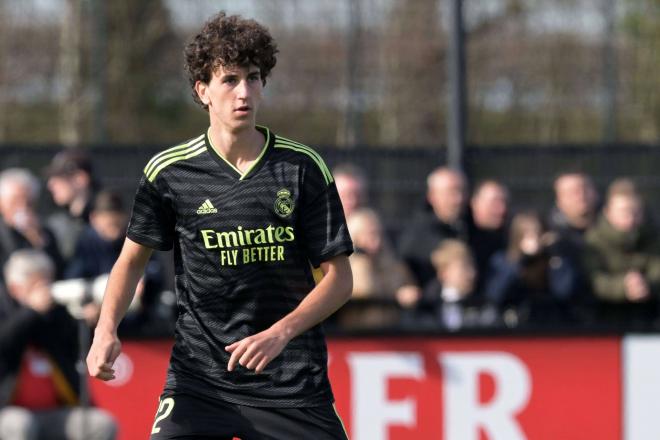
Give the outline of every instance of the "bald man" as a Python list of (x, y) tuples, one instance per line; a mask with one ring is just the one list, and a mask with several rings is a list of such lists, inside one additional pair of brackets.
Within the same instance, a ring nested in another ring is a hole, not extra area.
[(426, 199), (429, 205), (427, 209), (416, 214), (410, 221), (403, 233), (399, 243), (399, 251), (422, 287), (435, 277), (435, 272), (431, 260), (431, 255), (434, 249), (445, 239), (455, 239), (466, 240), (467, 230), (464, 216), (467, 199), (467, 184), (465, 176), (460, 172), (444, 167), (440, 167), (431, 172), (427, 179), (427, 188)]

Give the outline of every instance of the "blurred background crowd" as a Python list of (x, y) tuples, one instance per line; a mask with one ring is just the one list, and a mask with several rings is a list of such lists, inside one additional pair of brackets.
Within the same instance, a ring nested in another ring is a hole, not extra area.
[(345, 329), (394, 327), (418, 330), (440, 329), (451, 331), (488, 328), (549, 329), (657, 329), (660, 324), (658, 302), (660, 291), (660, 237), (635, 180), (623, 177), (614, 179), (600, 195), (589, 174), (576, 169), (561, 171), (553, 181), (554, 203), (541, 210), (515, 204), (506, 185), (495, 179), (485, 179), (470, 185), (462, 172), (445, 167), (436, 168), (428, 175), (425, 201), (417, 211), (406, 214), (401, 230), (387, 231), (377, 210), (370, 206), (368, 196), (369, 180), (358, 167), (343, 164), (335, 169), (336, 182), (343, 201), (356, 252), (350, 259), (355, 279), (354, 296), (348, 306), (338, 312), (336, 324)]
[[(564, 170), (555, 175), (552, 187), (552, 203), (542, 207), (516, 203), (505, 183), (489, 177), (472, 183), (463, 172), (444, 166), (434, 167), (425, 178), (426, 190), (417, 194), (413, 209), (400, 215), (397, 222), (387, 223), (380, 207), (370, 202), (371, 181), (365, 170), (353, 163), (339, 163), (333, 172), (356, 252), (350, 258), (354, 276), (354, 298), (327, 323), (332, 330), (343, 331), (371, 329), (432, 330), (499, 329), (660, 329), (660, 238), (653, 216), (634, 178), (617, 177), (600, 191), (589, 174), (577, 168)], [(95, 176), (89, 155), (84, 150), (69, 149), (58, 152), (38, 176), (24, 168), (9, 168), (0, 172), (0, 263), (5, 264), (18, 249), (41, 250), (53, 262), (53, 299), (68, 306), (70, 311), (93, 325), (97, 317), (105, 281), (120, 251), (130, 211), (125, 194), (103, 188)], [(158, 336), (171, 334), (176, 314), (171, 272), (171, 254), (155, 253), (137, 289), (136, 298), (119, 330), (123, 335)], [(54, 207), (48, 215), (41, 214), (39, 204), (42, 185)]]

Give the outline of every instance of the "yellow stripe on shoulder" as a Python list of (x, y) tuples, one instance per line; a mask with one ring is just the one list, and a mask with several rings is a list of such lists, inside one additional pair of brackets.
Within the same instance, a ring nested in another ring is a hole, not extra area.
[(204, 139), (204, 134), (203, 134), (189, 141), (167, 149), (153, 156), (147, 164), (144, 170), (144, 174), (149, 175), (157, 165), (160, 162), (168, 158), (178, 154), (185, 154), (185, 151), (193, 145)]
[(147, 178), (149, 182), (153, 182), (160, 171), (161, 171), (168, 166), (176, 162), (192, 158), (207, 151), (207, 147), (204, 141), (201, 141), (193, 146), (186, 150), (181, 154), (176, 155), (158, 163), (158, 165), (151, 172), (151, 174), (147, 174)]
[(275, 148), (285, 148), (305, 154), (311, 158), (316, 163), (323, 175), (327, 185), (328, 185), (334, 181), (333, 177), (329, 169), (319, 154), (311, 148), (303, 144), (279, 136), (275, 136)]

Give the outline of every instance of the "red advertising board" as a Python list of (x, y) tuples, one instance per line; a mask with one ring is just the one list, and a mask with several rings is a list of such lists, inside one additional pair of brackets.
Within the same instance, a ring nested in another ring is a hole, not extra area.
[[(406, 439), (481, 440), (557, 440), (585, 439), (614, 440), (621, 438), (621, 358), (619, 338), (464, 338), (456, 339), (426, 338), (329, 340), (330, 375), (339, 411), (353, 440)], [(151, 428), (168, 361), (170, 342), (128, 342), (123, 345), (124, 357), (119, 364), (119, 383), (109, 384), (94, 381), (93, 390), (96, 401), (116, 415), (121, 425), (121, 440), (147, 438)]]

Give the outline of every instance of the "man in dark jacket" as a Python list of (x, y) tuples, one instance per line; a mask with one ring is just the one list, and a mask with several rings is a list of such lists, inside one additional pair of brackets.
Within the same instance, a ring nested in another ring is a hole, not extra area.
[(562, 258), (565, 264), (573, 268), (575, 278), (574, 289), (569, 304), (575, 315), (579, 316), (578, 320), (585, 323), (593, 321), (595, 308), (594, 299), (591, 293), (591, 285), (582, 257), (585, 247), (585, 236), (588, 230), (595, 225), (598, 215), (599, 202), (597, 190), (590, 176), (584, 172), (572, 170), (562, 172), (555, 178), (553, 186), (555, 197), (555, 203), (547, 218), (549, 230), (552, 231), (554, 243), (552, 247)]
[[(76, 323), (64, 307), (55, 304), (50, 290), (54, 269), (53, 263), (45, 253), (35, 250), (20, 250), (11, 255), (5, 266), (6, 292), (0, 293), (0, 439), (90, 439), (109, 440), (115, 437), (116, 429), (113, 419), (104, 411), (93, 408), (85, 409), (78, 407), (80, 386), (76, 365), (78, 358), (78, 336)], [(83, 425), (88, 428), (83, 432)]]
[(56, 276), (60, 275), (63, 268), (63, 261), (54, 235), (49, 228), (44, 225), (38, 217), (36, 204), (39, 198), (40, 186), (38, 179), (26, 169), (16, 168), (9, 168), (0, 173), (0, 268), (5, 263), (11, 253), (18, 249), (24, 249), (29, 248), (42, 250), (51, 258), (56, 266)]
[(477, 273), (476, 283), (474, 291), (477, 295), (481, 293), (487, 276), (491, 258), (494, 254), (505, 249), (507, 245), (508, 236), (507, 219), (509, 208), (509, 193), (507, 188), (500, 182), (491, 179), (477, 183), (470, 200), (470, 209), (468, 222), (469, 228), (469, 246), (473, 255)]
[(465, 178), (461, 172), (442, 167), (435, 170), (427, 177), (427, 198), (429, 209), (419, 213), (414, 216), (403, 233), (399, 245), (399, 252), (417, 279), (420, 286), (424, 285), (435, 278), (435, 270), (431, 261), (431, 254), (444, 239), (459, 239), (463, 241), (467, 241), (467, 228), (465, 218), (465, 207), (467, 199), (467, 187)]

